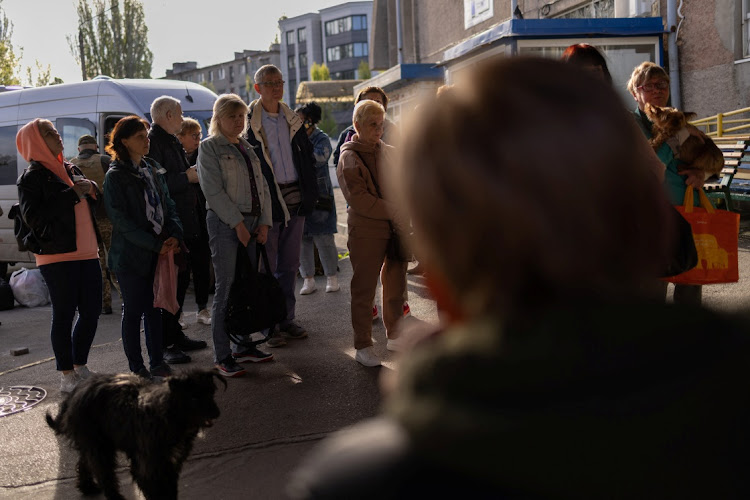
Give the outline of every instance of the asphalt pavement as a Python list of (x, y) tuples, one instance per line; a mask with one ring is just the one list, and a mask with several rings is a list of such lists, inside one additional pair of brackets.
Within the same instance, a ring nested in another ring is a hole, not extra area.
[[(317, 292), (297, 299), (297, 320), (309, 331), (309, 337), (269, 351), (275, 358), (272, 363), (246, 364), (249, 373), (242, 378), (228, 380), (228, 389), (216, 392), (222, 416), (198, 438), (179, 478), (180, 498), (217, 500), (238, 498), (283, 499), (288, 477), (311, 447), (331, 432), (376, 414), (380, 404), (380, 377), (398, 368), (398, 357), (385, 349), (385, 332), (381, 321), (374, 322), (375, 350), (385, 359), (381, 368), (365, 368), (355, 362), (349, 310), (351, 267), (346, 255), (339, 261), (341, 290), (336, 293), (325, 293), (325, 277), (317, 277)], [(20, 307), (0, 313), (0, 403), (12, 387), (30, 387), (27, 393), (39, 402), (23, 411), (0, 417), (0, 499), (22, 498), (67, 500), (81, 498), (75, 486), (75, 453), (48, 428), (43, 417), (47, 411), (55, 412), (62, 399), (49, 338), (50, 306), (29, 309)], [(743, 225), (740, 242), (740, 283), (704, 287), (704, 303), (710, 308), (726, 311), (746, 309), (750, 299), (750, 231)], [(120, 338), (119, 315), (102, 315), (88, 365), (96, 372), (127, 372), (127, 364)], [(209, 326), (195, 323), (196, 304), (191, 293), (185, 301), (189, 337), (206, 340), (210, 348), (190, 353), (194, 360), (186, 365), (175, 365), (174, 369), (214, 366)], [(408, 276), (409, 302), (414, 317), (433, 323), (437, 322), (437, 312), (421, 277)], [(335, 189), (340, 227), (336, 240), (340, 254), (346, 253), (345, 206), (339, 189)], [(126, 461), (120, 459), (119, 474), (123, 495), (130, 499), (143, 498), (131, 481)], [(28, 355), (10, 356), (11, 348), (28, 347)], [(117, 311), (121, 302), (115, 297), (112, 307)], [(477, 262), (477, 272), (481, 271), (482, 262)]]

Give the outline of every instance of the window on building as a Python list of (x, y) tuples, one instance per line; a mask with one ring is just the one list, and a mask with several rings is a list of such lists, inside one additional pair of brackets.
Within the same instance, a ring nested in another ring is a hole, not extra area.
[(291, 46), (294, 45), (294, 32), (293, 30), (291, 31), (287, 31), (286, 34), (286, 40), (287, 46)]
[(331, 78), (334, 80), (348, 80), (355, 79), (355, 70), (349, 70), (345, 71), (335, 72), (331, 74)]
[(299, 56), (299, 64), (301, 68), (307, 68), (308, 64), (307, 59), (307, 54), (305, 53), (300, 53)]
[(353, 46), (353, 56), (356, 57), (363, 57), (368, 56), (368, 45), (365, 41), (361, 43), (354, 43)]
[(368, 56), (368, 44), (365, 42), (359, 42), (336, 46), (327, 48), (327, 55), (328, 61), (336, 61), (349, 58), (358, 57), (364, 57)]
[(743, 38), (742, 49), (742, 58), (750, 58), (750, 0), (743, 0), (742, 19), (741, 18), (742, 28), (742, 34)]
[(295, 56), (293, 55), (288, 57), (288, 69), (291, 70), (292, 70), (296, 68), (295, 60)]
[(335, 35), (340, 33), (347, 32), (352, 30), (352, 18), (351, 16), (328, 21), (325, 24), (325, 31), (327, 36)]
[(614, 17), (614, 0), (594, 0), (572, 10), (558, 16), (560, 18), (610, 18)]
[(223, 67), (218, 69), (218, 79), (222, 80), (226, 78), (226, 76), (225, 67), (224, 69)]
[(211, 82), (214, 80), (214, 74), (213, 70), (209, 70), (208, 73), (208, 81)]
[(229, 69), (229, 75), (230, 83), (233, 83), (234, 81), (234, 66), (230, 66)]
[(356, 15), (352, 17), (352, 30), (367, 30), (367, 15)]
[(302, 43), (306, 42), (306, 31), (304, 27), (303, 28), (299, 28), (297, 31), (297, 39), (298, 43)]

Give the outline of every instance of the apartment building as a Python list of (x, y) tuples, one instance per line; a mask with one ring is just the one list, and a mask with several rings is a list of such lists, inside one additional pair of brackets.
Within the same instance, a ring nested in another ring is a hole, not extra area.
[(285, 99), (293, 108), (296, 103), (296, 93), (300, 83), (311, 80), (311, 69), (314, 63), (326, 64), (333, 80), (344, 80), (359, 79), (358, 68), (362, 61), (368, 62), (370, 29), (373, 1), (356, 1), (344, 3), (315, 12), (305, 14), (291, 18), (283, 18), (278, 21), (281, 35), (280, 60), (285, 82)]
[(198, 68), (196, 62), (192, 61), (188, 62), (174, 63), (172, 68), (166, 71), (166, 78), (194, 82), (208, 86), (218, 94), (227, 93), (235, 93), (241, 96), (248, 103), (257, 98), (258, 94), (253, 90), (253, 75), (262, 65), (273, 64), (280, 67), (280, 44), (275, 43), (270, 45), (269, 50), (245, 50), (241, 52), (235, 52), (232, 60)]

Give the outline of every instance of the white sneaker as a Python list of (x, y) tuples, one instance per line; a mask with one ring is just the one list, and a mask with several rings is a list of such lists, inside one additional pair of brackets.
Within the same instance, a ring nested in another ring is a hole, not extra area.
[(365, 348), (356, 350), (355, 360), (361, 364), (368, 367), (373, 367), (381, 365), (381, 361), (375, 352), (373, 347), (371, 346)]
[(311, 294), (316, 291), (316, 284), (314, 278), (304, 278), (304, 282), (302, 287), (300, 291), (300, 295), (306, 295)]
[(336, 292), (340, 290), (340, 287), (338, 283), (337, 275), (335, 275), (327, 277), (326, 284), (326, 293)]
[(188, 328), (189, 326), (185, 321), (183, 315), (183, 313), (181, 313), (178, 319), (178, 322), (181, 327), (183, 330)]
[(85, 380), (95, 373), (95, 372), (90, 371), (86, 365), (81, 365), (83, 366), (76, 366), (75, 365), (74, 370), (76, 374), (80, 380)]
[(207, 325), (211, 325), (212, 320), (211, 316), (211, 312), (208, 309), (204, 308), (199, 311), (196, 316), (197, 322), (200, 323)]
[(63, 372), (61, 379), (61, 384), (60, 391), (63, 393), (69, 393), (73, 391), (80, 379), (75, 371), (65, 374)]

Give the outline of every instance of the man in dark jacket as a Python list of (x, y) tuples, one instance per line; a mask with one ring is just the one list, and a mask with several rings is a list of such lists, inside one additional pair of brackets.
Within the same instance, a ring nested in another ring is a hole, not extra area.
[(301, 120), (286, 104), (280, 102), (283, 96), (283, 83), (281, 71), (274, 65), (264, 65), (254, 75), (255, 89), (261, 97), (250, 104), (249, 128), (247, 132), (248, 138), (261, 162), (262, 170), (270, 189), (273, 211), (273, 226), (269, 231), (266, 246), (271, 270), (279, 281), (287, 300), (287, 319), (279, 325), (281, 334), (273, 336), (268, 342), (268, 347), (279, 347), (286, 343), (285, 338), (300, 339), (308, 336), (306, 330), (295, 322), (295, 286), (297, 270), (299, 266), (301, 242), (306, 214), (311, 213), (318, 196), (313, 149)]
[[(185, 151), (176, 136), (182, 126), (182, 112), (180, 101), (167, 95), (155, 99), (151, 106), (151, 115), (153, 124), (149, 132), (150, 148), (148, 157), (156, 161), (166, 172), (164, 176), (172, 199), (174, 200), (183, 229), (185, 243), (189, 251), (198, 243), (201, 234), (198, 216), (200, 212), (199, 200), (192, 185), (198, 182), (196, 167), (189, 165)], [(177, 297), (181, 309), (175, 316), (162, 308), (162, 318), (164, 345), (164, 360), (168, 363), (185, 363), (190, 361), (190, 357), (183, 352), (207, 347), (206, 341), (189, 339), (183, 332), (179, 321), (190, 277), (190, 251), (183, 257), (186, 266), (178, 273)]]

